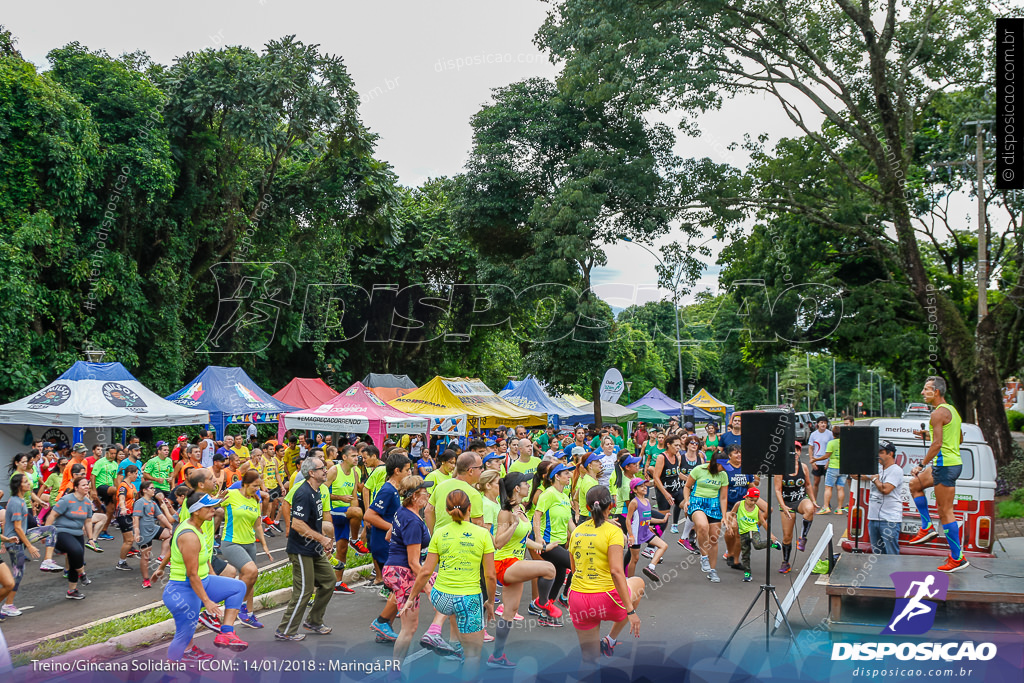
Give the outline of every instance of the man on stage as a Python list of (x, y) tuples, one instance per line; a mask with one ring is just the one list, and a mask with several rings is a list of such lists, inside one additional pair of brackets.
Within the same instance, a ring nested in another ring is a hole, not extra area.
[(969, 566), (969, 562), (964, 558), (958, 526), (954, 517), (955, 485), (962, 469), (960, 446), (962, 441), (961, 418), (955, 408), (946, 402), (945, 396), (947, 389), (946, 382), (939, 376), (929, 376), (921, 393), (925, 402), (933, 407), (928, 432), (915, 429), (914, 434), (922, 438), (931, 437), (930, 445), (922, 463), (911, 470), (910, 493), (921, 515), (921, 530), (908, 542), (913, 545), (922, 544), (939, 535), (929, 515), (927, 499), (924, 495), (924, 490), (934, 485), (937, 510), (950, 552), (950, 558), (937, 570), (950, 573)]

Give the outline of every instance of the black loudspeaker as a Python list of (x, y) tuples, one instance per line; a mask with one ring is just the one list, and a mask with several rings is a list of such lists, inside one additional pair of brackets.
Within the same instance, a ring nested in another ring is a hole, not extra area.
[(879, 430), (877, 426), (842, 426), (839, 431), (840, 447), (839, 457), (840, 461), (839, 470), (840, 474), (878, 474)]
[(793, 413), (750, 412), (741, 415), (742, 445), (742, 458), (741, 473), (746, 474), (769, 475), (784, 475), (795, 471), (795, 455), (794, 451), (795, 433), (795, 417)]

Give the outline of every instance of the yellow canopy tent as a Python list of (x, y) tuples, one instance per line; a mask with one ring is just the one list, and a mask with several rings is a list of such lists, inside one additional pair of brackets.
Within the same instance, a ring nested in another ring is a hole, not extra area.
[[(547, 414), (532, 412), (521, 408), (499, 397), (477, 378), (450, 378), (437, 376), (416, 390), (389, 401), (390, 405), (404, 412), (431, 418), (439, 418), (436, 428), (432, 419), (432, 433), (440, 433), (442, 423), (453, 423), (446, 426), (451, 429), (461, 416), (465, 416), (468, 428), (488, 429), (500, 426), (543, 426), (547, 424)], [(456, 418), (447, 421), (443, 418)], [(462, 428), (459, 432), (466, 433)]]
[(732, 412), (733, 406), (720, 401), (703, 388), (690, 399), (683, 404), (700, 408), (708, 412), (719, 413), (725, 416)]
[(570, 394), (563, 394), (561, 397), (572, 405), (578, 407), (589, 403), (591, 402), (576, 393)]

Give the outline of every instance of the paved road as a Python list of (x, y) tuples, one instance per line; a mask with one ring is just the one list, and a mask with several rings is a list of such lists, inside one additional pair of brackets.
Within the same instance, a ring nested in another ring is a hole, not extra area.
[[(648, 585), (648, 595), (638, 608), (642, 620), (640, 640), (627, 639), (606, 664), (633, 673), (639, 665), (644, 671), (665, 666), (677, 673), (673, 660), (693, 662), (702, 652), (713, 657), (753, 599), (765, 574), (765, 552), (755, 553), (753, 560), (754, 583), (742, 583), (742, 573), (721, 567), (722, 584), (710, 584), (692, 555), (673, 542), (660, 571), (667, 580), (660, 585)], [(391, 659), (391, 646), (377, 644), (368, 626), (384, 604), (375, 592), (357, 588), (355, 596), (334, 595), (325, 620), (335, 632), (325, 637), (310, 636), (302, 643), (279, 643), (272, 638), (281, 617), (280, 610), (260, 613), (267, 627), (262, 630), (242, 629), (239, 636), (251, 643), (248, 652), (237, 654), (214, 650), (210, 634), (203, 632), (197, 640), (199, 646), (218, 655), (217, 662), (227, 662), (235, 671), (204, 674), (201, 680), (236, 681), (294, 681), (295, 673), (260, 670), (256, 667), (281, 667), (285, 661), (314, 661), (317, 666), (362, 666)], [(555, 629), (543, 627), (528, 617), (511, 633), (507, 650), (510, 659), (519, 663), (516, 680), (564, 679), (567, 673), (575, 670), (579, 647), (572, 626)], [(823, 587), (815, 585), (812, 577), (801, 593), (799, 606), (790, 611), (794, 626), (799, 629), (815, 628), (824, 619), (827, 607)], [(436, 680), (438, 676), (458, 675), (457, 664), (423, 651), (414, 643), (403, 670), (413, 678)], [(758, 661), (763, 658), (763, 621), (744, 628), (735, 646)], [(367, 680), (367, 673), (338, 671), (299, 672), (303, 680)], [(128, 655), (117, 661), (127, 663), (166, 658), (165, 643)], [(791, 575), (771, 574), (783, 597), (809, 553), (794, 553), (799, 558)], [(82, 683), (114, 680), (97, 674), (59, 675), (60, 680)], [(137, 675), (130, 680), (144, 682), (186, 680), (183, 674), (170, 676), (153, 673)], [(772, 656), (785, 654), (789, 644), (786, 639), (776, 638)], [(31, 679), (34, 683), (58, 679), (37, 671)], [(817, 522), (811, 538), (821, 536), (826, 524)], [(417, 639), (427, 627), (427, 617), (422, 614)], [(63, 601), (53, 609), (64, 615), (70, 611)], [(776, 570), (781, 557), (775, 550), (771, 563)], [(57, 617), (55, 611), (46, 615), (51, 627)], [(88, 604), (88, 600), (75, 604), (75, 610)], [(737, 661), (740, 655), (730, 654), (729, 660)], [(781, 534), (776, 514), (775, 532)], [(513, 674), (495, 672), (509, 679)], [(526, 616), (525, 602), (520, 611)]]

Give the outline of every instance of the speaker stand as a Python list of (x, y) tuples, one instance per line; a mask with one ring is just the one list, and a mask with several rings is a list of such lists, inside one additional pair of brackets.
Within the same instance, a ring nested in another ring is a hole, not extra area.
[(771, 582), (771, 554), (772, 544), (771, 539), (772, 505), (769, 501), (766, 518), (766, 531), (768, 535), (768, 544), (766, 548), (766, 558), (765, 583), (760, 586), (759, 591), (737, 624), (732, 633), (717, 656), (716, 660), (721, 659), (757, 604), (762, 595), (764, 596), (764, 608), (759, 616), (763, 616), (765, 628), (764, 639), (766, 653), (770, 651), (771, 615), (770, 604), (770, 598), (773, 599), (786, 627), (789, 632), (789, 636), (798, 654), (800, 653), (795, 634), (778, 597), (775, 586)]

